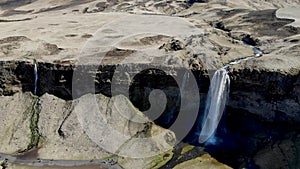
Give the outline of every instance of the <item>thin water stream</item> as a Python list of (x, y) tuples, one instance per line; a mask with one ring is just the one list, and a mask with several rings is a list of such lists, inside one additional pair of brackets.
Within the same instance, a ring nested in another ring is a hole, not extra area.
[(38, 76), (38, 72), (36, 59), (34, 59), (34, 90), (33, 94), (36, 95), (37, 93), (37, 88)]

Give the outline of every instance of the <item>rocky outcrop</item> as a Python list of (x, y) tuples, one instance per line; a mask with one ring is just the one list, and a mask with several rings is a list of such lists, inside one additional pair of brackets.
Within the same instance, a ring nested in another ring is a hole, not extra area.
[[(290, 133), (292, 134), (286, 135), (284, 139), (274, 143), (270, 144), (264, 149), (260, 151), (255, 155), (254, 159), (257, 165), (261, 166), (261, 168), (297, 168), (299, 165), (299, 158), (296, 157), (299, 155), (300, 146), (299, 137), (300, 136), (295, 133)], [(276, 161), (276, 163), (273, 162)]]
[(1, 127), (0, 131), (1, 135), (1, 148), (0, 152), (10, 154), (16, 153), (26, 149), (29, 144), (32, 137), (30, 129), (32, 112), (35, 100), (28, 94), (24, 95), (25, 94), (16, 94), (13, 96), (1, 96)]
[[(170, 131), (157, 126), (148, 120), (143, 114), (133, 107), (127, 98), (121, 95), (110, 98), (100, 95), (86, 95), (72, 102), (63, 100), (51, 95), (46, 94), (39, 98), (33, 98), (29, 95), (19, 94), (14, 95), (1, 98), (2, 107), (6, 110), (8, 114), (2, 112), (5, 122), (1, 129), (1, 135), (8, 140), (2, 139), (1, 153), (16, 155), (17, 160), (11, 162), (18, 163), (18, 159), (26, 160), (45, 159), (50, 159), (49, 164), (54, 160), (93, 160), (102, 159), (107, 161), (119, 159), (110, 165), (114, 165), (119, 160), (119, 164), (127, 168), (138, 166), (144, 168), (160, 167), (172, 157), (172, 153), (166, 150), (172, 150), (176, 140), (174, 133)], [(15, 108), (18, 104), (18, 110), (26, 112), (8, 111), (12, 108)], [(40, 139), (33, 146), (37, 134)], [(32, 132), (32, 125), (37, 131), (37, 133)], [(22, 116), (10, 113), (11, 112), (24, 115)], [(92, 106), (94, 98), (96, 105)], [(35, 107), (35, 100), (38, 107)], [(22, 106), (29, 105), (28, 108)]]
[(210, 155), (206, 154), (202, 156), (189, 161), (187, 161), (183, 163), (177, 165), (174, 169), (189, 169), (204, 168), (221, 169), (230, 169), (231, 167), (225, 165), (221, 163), (220, 163), (211, 157)]
[(299, 95), (299, 80), (300, 78), (298, 70), (293, 74), (289, 74), (276, 72), (272, 72), (267, 70), (247, 69), (237, 70), (233, 68), (232, 70), (231, 77), (232, 78), (230, 100), (229, 105), (235, 108), (243, 109), (258, 115), (265, 120), (270, 121), (288, 121), (299, 122), (300, 118), (299, 113), (300, 108)]

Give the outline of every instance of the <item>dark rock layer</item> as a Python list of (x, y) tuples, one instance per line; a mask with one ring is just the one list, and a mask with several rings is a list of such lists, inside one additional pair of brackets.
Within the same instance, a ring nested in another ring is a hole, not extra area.
[[(299, 73), (287, 74), (265, 70), (247, 69), (232, 69), (230, 73), (231, 83), (230, 100), (228, 106), (239, 109), (246, 110), (261, 117), (265, 120), (270, 121), (283, 121), (300, 122), (300, 77)], [(112, 95), (111, 81), (113, 77), (116, 66), (113, 65), (99, 66), (95, 72), (90, 72), (89, 66), (85, 66), (85, 68), (77, 67), (76, 68), (72, 65), (62, 64), (38, 63), (38, 95), (42, 95), (45, 93), (49, 93), (61, 98), (68, 100), (75, 98), (87, 93), (101, 93), (108, 96)], [(22, 91), (24, 92), (33, 91), (34, 85), (34, 80), (33, 67), (32, 63), (19, 61), (9, 61), (0, 63), (1, 75), (0, 83), (1, 88), (0, 95), (12, 95), (17, 92)], [(130, 86), (130, 95), (131, 99), (137, 107), (144, 111), (149, 107), (146, 92), (143, 88), (162, 89), (168, 87), (178, 88), (176, 81), (162, 71), (158, 70), (153, 72), (151, 70), (142, 72), (136, 76), (134, 81)], [(198, 81), (199, 93), (206, 93), (209, 87), (209, 80), (206, 71), (193, 71), (194, 76)], [(93, 89), (84, 87), (86, 81), (94, 81), (95, 88)], [(122, 84), (127, 82), (121, 82), (117, 84), (118, 91), (112, 91), (116, 94), (122, 93)], [(129, 65), (124, 65), (124, 70), (130, 74), (135, 71)], [(72, 90), (72, 83), (78, 83), (77, 86), (84, 85), (78, 90)], [(73, 79), (74, 68), (82, 72), (76, 71), (77, 76), (82, 77), (82, 79)], [(180, 92), (175, 90), (171, 95), (176, 96)]]

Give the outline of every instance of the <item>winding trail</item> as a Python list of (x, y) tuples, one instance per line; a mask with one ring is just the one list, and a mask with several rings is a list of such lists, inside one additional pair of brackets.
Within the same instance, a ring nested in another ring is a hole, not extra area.
[(116, 169), (120, 169), (123, 167), (121, 167), (117, 164), (117, 160), (116, 158), (112, 158), (105, 160), (61, 160), (37, 159), (27, 160), (21, 159), (15, 156), (4, 154), (0, 153), (0, 159), (1, 161), (5, 161), (11, 163), (22, 165), (38, 167), (48, 166), (57, 168), (59, 167), (63, 168), (64, 167), (80, 167), (95, 165), (95, 166), (98, 165), (99, 167)]

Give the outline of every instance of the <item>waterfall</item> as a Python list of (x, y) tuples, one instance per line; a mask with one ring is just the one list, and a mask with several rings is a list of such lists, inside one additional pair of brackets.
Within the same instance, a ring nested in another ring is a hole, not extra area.
[(207, 140), (213, 136), (217, 128), (223, 114), (223, 113), (229, 93), (230, 85), (230, 79), (227, 70), (223, 67), (215, 72), (212, 79), (207, 98), (204, 115), (202, 129), (199, 138), (199, 142), (202, 143), (206, 142)]
[(32, 94), (36, 95), (37, 93), (37, 88), (38, 74), (37, 66), (36, 59), (34, 59), (34, 93)]
[(181, 90), (180, 88), (181, 92), (183, 92), (185, 88), (186, 84), (187, 80), (188, 82), (189, 77), (189, 73), (190, 72), (186, 71), (183, 77), (181, 88)]
[(248, 57), (235, 60), (227, 64), (226, 65), (215, 72), (211, 81), (204, 112), (204, 116), (202, 124), (202, 129), (199, 136), (199, 143), (203, 143), (207, 141), (208, 141), (214, 145), (217, 141), (215, 137), (213, 137), (216, 130), (223, 114), (229, 94), (230, 86), (230, 79), (227, 70), (226, 70), (229, 66), (237, 64), (243, 61), (259, 57), (261, 57), (264, 53), (257, 48), (244, 42), (245, 45), (249, 46), (253, 49), (254, 55)]

